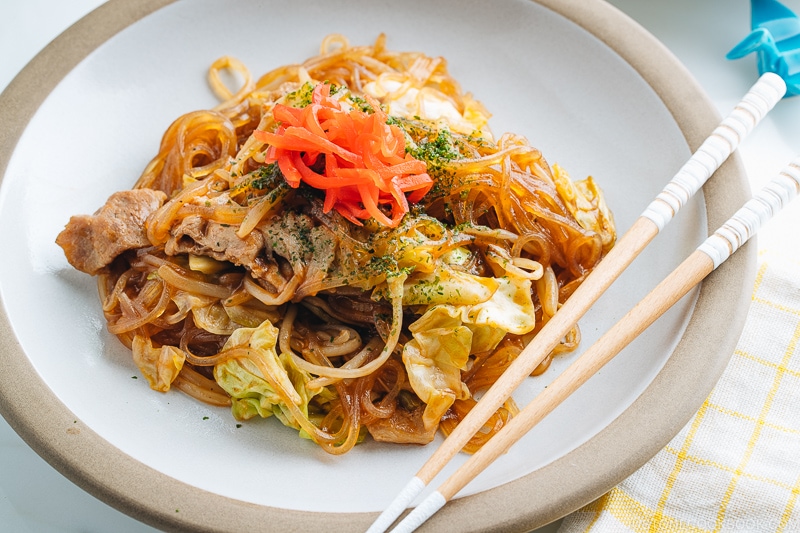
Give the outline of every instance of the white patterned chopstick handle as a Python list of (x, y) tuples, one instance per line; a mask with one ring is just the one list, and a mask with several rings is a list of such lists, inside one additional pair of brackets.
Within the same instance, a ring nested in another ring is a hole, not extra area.
[(757, 232), (763, 224), (776, 214), (800, 193), (800, 156), (788, 165), (750, 200), (746, 203), (722, 226), (702, 243), (698, 248), (712, 259), (715, 269)]
[(740, 102), (703, 143), (641, 215), (655, 222), (660, 232), (675, 215), (703, 185), (744, 139), (785, 94), (786, 85), (783, 79), (775, 73), (767, 72), (761, 76)]

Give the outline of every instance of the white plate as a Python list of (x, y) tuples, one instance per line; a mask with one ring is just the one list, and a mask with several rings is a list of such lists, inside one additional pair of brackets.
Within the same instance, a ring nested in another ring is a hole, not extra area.
[[(204, 0), (138, 3), (113, 0), (67, 32), (23, 71), (0, 99), (0, 117), (7, 125), (0, 142), (0, 238), (6, 252), (0, 266), (0, 295), (5, 313), (0, 324), (0, 410), (27, 442), (58, 469), (95, 495), (141, 520), (162, 528), (225, 531), (256, 520), (303, 529), (363, 530), (433, 451), (433, 447), (392, 446), (368, 442), (343, 457), (331, 457), (273, 419), (237, 425), (227, 410), (207, 407), (176, 393), (158, 394), (140, 378), (128, 351), (106, 332), (92, 279), (70, 268), (53, 239), (72, 214), (93, 212), (115, 190), (130, 187), (154, 152), (167, 125), (181, 113), (216, 103), (205, 82), (206, 68), (224, 53), (242, 59), (255, 74), (314, 55), (324, 34), (340, 32), (356, 44), (370, 43), (383, 30), (392, 49), (414, 49), (446, 57), (452, 73), (493, 112), (492, 129), (524, 133), (551, 163), (558, 162), (577, 179), (591, 173), (605, 190), (621, 232), (627, 228), (718, 121), (713, 108), (681, 65), (647, 33), (614, 9), (599, 1), (404, 2), (334, 1), (273, 2)], [(729, 261), (698, 291), (689, 296), (472, 484), (424, 527), (435, 531), (521, 530), (546, 523), (593, 499), (655, 454), (699, 406), (725, 365), (740, 331), (752, 275), (753, 254), (748, 250)], [(582, 321), (584, 349), (631, 307), (745, 198), (747, 187), (740, 166), (728, 163)], [(515, 396), (522, 406), (578, 354), (559, 358), (544, 376), (528, 380)], [(443, 472), (441, 480), (464, 460), (461, 456)]]

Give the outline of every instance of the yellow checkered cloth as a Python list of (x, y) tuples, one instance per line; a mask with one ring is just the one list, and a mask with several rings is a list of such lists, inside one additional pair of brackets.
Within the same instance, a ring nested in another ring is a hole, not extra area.
[(762, 253), (759, 257), (759, 268), (747, 320), (736, 350), (720, 381), (694, 417), (668, 445), (633, 475), (596, 501), (564, 518), (558, 533), (655, 532), (687, 533), (702, 532), (800, 532), (800, 353), (800, 262)]

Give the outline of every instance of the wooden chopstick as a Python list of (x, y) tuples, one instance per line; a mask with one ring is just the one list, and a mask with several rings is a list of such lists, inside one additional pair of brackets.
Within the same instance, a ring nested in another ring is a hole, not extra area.
[(412, 502), (506, 400), (519, 385), (541, 362), (597, 300), (708, 179), (785, 94), (787, 85), (777, 74), (764, 73), (738, 104), (702, 144), (592, 272), (493, 385), (369, 528), (366, 533), (383, 533)]
[(800, 156), (788, 165), (766, 186), (740, 209), (618, 322), (600, 338), (477, 452), (473, 455), (434, 492), (430, 495), (394, 529), (391, 533), (409, 533), (421, 525), (498, 457), (506, 452), (534, 426), (568, 397), (654, 322), (752, 237), (765, 222), (771, 218), (800, 193)]

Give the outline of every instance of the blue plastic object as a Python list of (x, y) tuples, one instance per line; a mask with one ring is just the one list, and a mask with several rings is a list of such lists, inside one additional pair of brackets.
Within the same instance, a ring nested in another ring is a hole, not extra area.
[(738, 59), (756, 51), (759, 74), (772, 71), (782, 77), (788, 86), (786, 96), (800, 95), (800, 18), (788, 8), (776, 0), (751, 0), (751, 33), (725, 56), (729, 59)]

